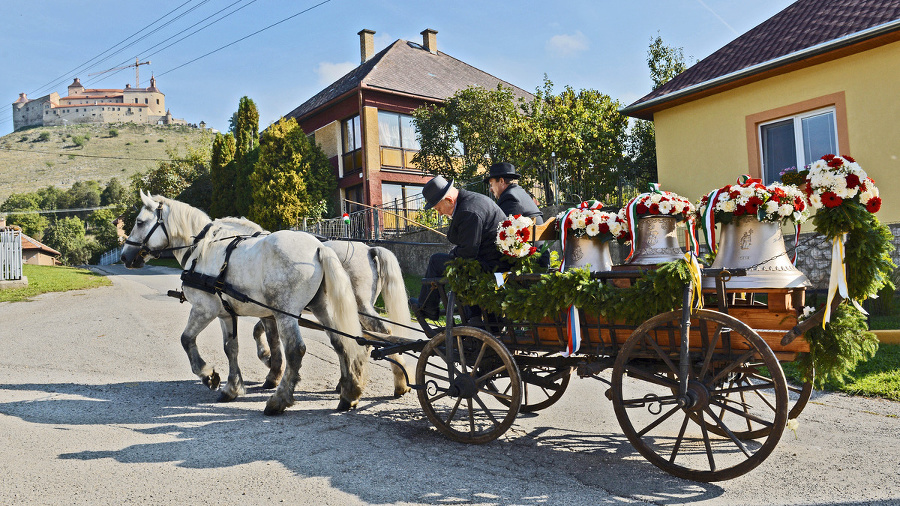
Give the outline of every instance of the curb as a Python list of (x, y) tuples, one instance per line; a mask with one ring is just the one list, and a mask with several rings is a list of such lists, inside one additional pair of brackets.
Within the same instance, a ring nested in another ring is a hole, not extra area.
[(900, 330), (875, 330), (870, 332), (874, 333), (879, 339), (880, 343), (885, 344), (900, 344)]

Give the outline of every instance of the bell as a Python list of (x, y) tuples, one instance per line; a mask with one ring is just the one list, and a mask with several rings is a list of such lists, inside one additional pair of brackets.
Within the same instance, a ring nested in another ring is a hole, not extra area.
[(684, 252), (679, 245), (676, 233), (676, 217), (669, 215), (650, 215), (639, 217), (633, 256), (628, 263), (634, 265), (650, 265), (682, 259)]
[[(748, 289), (809, 287), (811, 283), (805, 275), (793, 265), (786, 251), (781, 224), (776, 222), (760, 222), (754, 215), (744, 215), (727, 224), (722, 224), (718, 251), (711, 268), (738, 269), (747, 269), (747, 275), (730, 279), (727, 283), (727, 288), (744, 288)], [(702, 288), (715, 288), (715, 279), (711, 277), (703, 277)]]
[(611, 270), (612, 266), (609, 243), (586, 235), (577, 238), (572, 236), (570, 232), (566, 239), (565, 256), (565, 267), (566, 269), (590, 266), (589, 270), (592, 272), (607, 271)]

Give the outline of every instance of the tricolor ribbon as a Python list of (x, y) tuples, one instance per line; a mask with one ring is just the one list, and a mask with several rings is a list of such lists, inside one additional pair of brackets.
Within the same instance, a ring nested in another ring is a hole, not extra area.
[[(577, 352), (580, 347), (581, 337), (580, 321), (578, 309), (573, 305), (568, 308), (566, 325), (567, 349), (562, 354), (565, 358)], [(565, 269), (565, 261), (566, 241), (567, 233), (571, 225), (570, 216), (573, 212), (584, 210), (594, 210), (599, 209), (603, 206), (602, 202), (595, 200), (583, 201), (577, 208), (571, 208), (564, 214), (562, 219), (560, 240), (563, 253), (563, 257), (558, 271), (562, 273)]]
[(631, 238), (629, 253), (625, 259), (626, 263), (633, 257), (636, 240), (637, 217), (636, 207), (641, 199), (653, 193), (662, 194), (659, 183), (648, 183), (649, 190), (647, 193), (643, 193), (631, 199), (625, 207), (626, 213), (626, 225), (630, 234)]
[[(833, 239), (832, 260), (827, 299), (826, 300), (826, 309), (822, 323), (823, 329), (830, 320), (832, 311), (831, 304), (835, 294), (838, 293), (845, 299), (849, 300), (849, 295), (846, 277), (844, 244), (846, 239), (847, 233)], [(854, 299), (850, 301), (863, 315), (869, 315)]]
[(717, 243), (715, 233), (715, 208), (719, 195), (725, 191), (725, 187), (711, 191), (707, 196), (707, 202), (701, 211), (702, 228), (707, 244), (714, 255), (717, 251)]
[(348, 213), (343, 213), (342, 218), (344, 223), (346, 224), (350, 224), (350, 218)]
[(801, 228), (800, 223), (795, 221), (794, 226), (795, 230), (794, 239), (794, 250), (791, 259), (792, 264), (796, 265), (796, 260), (798, 255), (800, 235), (800, 230)]

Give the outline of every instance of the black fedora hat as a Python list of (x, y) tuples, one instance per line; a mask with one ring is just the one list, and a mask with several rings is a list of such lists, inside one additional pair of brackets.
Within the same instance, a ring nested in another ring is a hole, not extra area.
[(431, 209), (441, 201), (450, 189), (453, 183), (452, 178), (449, 182), (442, 176), (438, 175), (433, 178), (423, 187), (422, 193), (426, 204), (424, 208), (426, 210)]
[(521, 177), (516, 172), (515, 166), (513, 164), (506, 162), (500, 162), (493, 164), (489, 169), (488, 174), (484, 179), (485, 184), (492, 178), (517, 179)]

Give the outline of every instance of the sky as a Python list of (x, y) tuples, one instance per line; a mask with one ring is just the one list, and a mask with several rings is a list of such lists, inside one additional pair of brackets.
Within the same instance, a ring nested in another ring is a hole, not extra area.
[(2, 1), (0, 44), (0, 136), (12, 132), (12, 104), (23, 91), (32, 100), (55, 91), (64, 97), (75, 76), (88, 88), (124, 88), (126, 84), (136, 85), (134, 67), (95, 75), (89, 74), (148, 60), (152, 63), (139, 67), (140, 87), (147, 87), (152, 73), (174, 117), (224, 131), (242, 96), (252, 98), (259, 109), (261, 129), (272, 123), (360, 64), (359, 30), (373, 29), (376, 53), (398, 39), (422, 42), (421, 30), (436, 29), (438, 50), (533, 93), (548, 76), (558, 93), (567, 85), (575, 89), (595, 89), (627, 106), (652, 90), (646, 59), (650, 40), (659, 35), (667, 46), (682, 48), (687, 63), (695, 63), (791, 4), (793, 0), (476, 0), (155, 0), (148, 2), (93, 0)]

